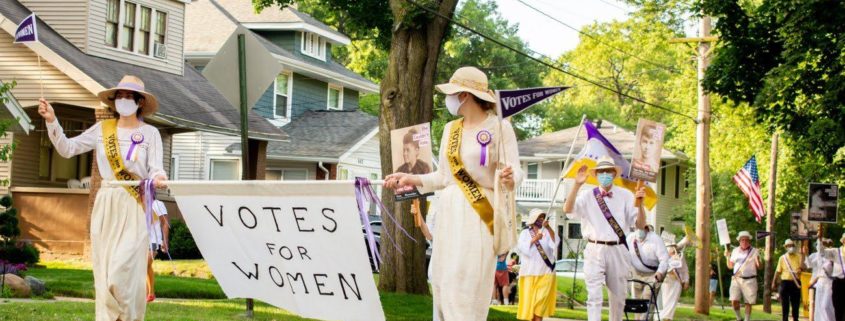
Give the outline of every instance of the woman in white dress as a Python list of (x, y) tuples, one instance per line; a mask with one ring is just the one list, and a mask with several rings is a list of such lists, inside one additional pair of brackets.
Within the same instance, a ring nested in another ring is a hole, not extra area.
[[(441, 142), (438, 171), (422, 175), (395, 173), (385, 177), (385, 188), (392, 188), (412, 185), (417, 186), (421, 194), (440, 190), (437, 206), (438, 217), (433, 232), (434, 243), (431, 262), (432, 268), (432, 287), (435, 310), (439, 320), (444, 321), (486, 320), (494, 284), (495, 258), (493, 230), (493, 192), (499, 158), (509, 160), (499, 175), (499, 183), (505, 188), (512, 190), (521, 182), (523, 175), (518, 166), (511, 168), (511, 164), (520, 164), (515, 134), (509, 121), (499, 121), (494, 111), (495, 98), (488, 86), (487, 77), (482, 71), (472, 67), (464, 67), (457, 70), (447, 84), (438, 85), (437, 89), (446, 95), (446, 105), (450, 113), (462, 117), (445, 125)], [(500, 137), (503, 141), (503, 146), (497, 146)], [(505, 154), (499, 157), (498, 150)], [(457, 181), (457, 176), (462, 177), (462, 181)]]
[(817, 244), (817, 252), (810, 255), (809, 260), (811, 266), (813, 270), (810, 287), (814, 289), (814, 321), (835, 321), (835, 316), (833, 307), (832, 286), (833, 281), (831, 276), (833, 267), (833, 262), (830, 257), (826, 254), (825, 247), (820, 239)]
[[(143, 191), (130, 187), (113, 187), (104, 183), (97, 193), (90, 223), (91, 253), (95, 286), (95, 315), (97, 321), (135, 321), (144, 319), (146, 304), (145, 300), (146, 290), (145, 278), (147, 253), (150, 250), (145, 211), (141, 203)], [(120, 116), (118, 120), (106, 120), (98, 122), (79, 135), (72, 138), (66, 137), (50, 103), (42, 98), (37, 112), (45, 119), (48, 135), (57, 152), (63, 157), (67, 158), (94, 150), (99, 172), (104, 181), (119, 179), (123, 180), (152, 179), (156, 188), (165, 187), (166, 176), (163, 167), (162, 140), (157, 128), (143, 122), (142, 118), (156, 112), (158, 105), (155, 96), (146, 92), (142, 80), (133, 76), (125, 76), (117, 86), (97, 94), (101, 101)]]
[(670, 257), (669, 262), (669, 268), (660, 290), (662, 302), (662, 308), (660, 311), (660, 320), (673, 320), (674, 314), (680, 298), (682, 291), (689, 287), (689, 270), (682, 253), (678, 249), (676, 244), (671, 244), (666, 247)]

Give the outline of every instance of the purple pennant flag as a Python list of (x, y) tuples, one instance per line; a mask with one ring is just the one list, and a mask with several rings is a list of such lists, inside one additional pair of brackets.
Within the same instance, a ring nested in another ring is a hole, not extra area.
[(38, 42), (37, 26), (35, 13), (33, 13), (21, 21), (17, 28), (15, 32), (15, 38), (14, 43)]
[(571, 87), (539, 87), (533, 88), (509, 90), (503, 90), (497, 91), (499, 101), (498, 108), (500, 118), (504, 118), (512, 116), (539, 102), (549, 98)]

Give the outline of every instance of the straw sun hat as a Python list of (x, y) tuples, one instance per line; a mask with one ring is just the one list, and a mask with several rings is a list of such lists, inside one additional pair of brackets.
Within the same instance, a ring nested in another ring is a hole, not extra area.
[(156, 97), (152, 94), (145, 91), (145, 87), (143, 81), (138, 77), (126, 74), (116, 86), (100, 92), (97, 95), (101, 102), (105, 104), (113, 110), (115, 110), (114, 101), (115, 94), (119, 90), (126, 90), (135, 92), (143, 96), (145, 101), (144, 105), (140, 108), (140, 115), (143, 117), (153, 114), (158, 110), (158, 102)]
[(441, 92), (447, 95), (451, 95), (463, 92), (468, 92), (481, 99), (492, 103), (496, 103), (493, 93), (488, 87), (488, 79), (485, 73), (477, 68), (473, 67), (461, 67), (454, 72), (448, 83), (436, 85), (436, 89)]
[(739, 232), (737, 237), (736, 240), (739, 241), (743, 238), (748, 238), (750, 241), (752, 238), (751, 234), (747, 231), (742, 231), (740, 232)]
[(600, 158), (597, 162), (595, 167), (591, 170), (591, 174), (596, 177), (596, 171), (604, 169), (614, 169), (616, 172), (617, 177), (623, 173), (620, 167), (616, 165), (614, 160), (611, 157), (605, 156)]
[(526, 223), (530, 225), (530, 224), (534, 224), (540, 216), (546, 214), (543, 210), (536, 208), (533, 209), (529, 211), (528, 220)]

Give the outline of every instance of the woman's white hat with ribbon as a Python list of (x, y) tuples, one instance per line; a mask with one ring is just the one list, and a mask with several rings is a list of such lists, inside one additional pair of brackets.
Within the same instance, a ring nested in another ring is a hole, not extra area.
[(448, 83), (436, 85), (435, 88), (439, 91), (447, 95), (451, 95), (463, 92), (468, 92), (481, 99), (493, 103), (497, 103), (492, 91), (488, 87), (488, 79), (485, 73), (477, 68), (473, 67), (461, 67), (454, 72)]
[(738, 241), (739, 241), (744, 237), (749, 238), (747, 239), (751, 240), (751, 234), (747, 231), (740, 231), (736, 239)]
[(540, 216), (541, 215), (546, 214), (544, 210), (537, 208), (535, 208), (529, 211), (528, 220), (526, 223), (530, 225), (535, 223)]
[(146, 91), (143, 81), (138, 77), (130, 75), (125, 75), (117, 85), (113, 87), (100, 92), (97, 95), (101, 102), (108, 106), (113, 110), (115, 110), (114, 101), (117, 90), (124, 90), (136, 92), (144, 97), (145, 102), (143, 106), (139, 108), (141, 116), (145, 117), (155, 113), (158, 109), (158, 102), (156, 97), (152, 94)]

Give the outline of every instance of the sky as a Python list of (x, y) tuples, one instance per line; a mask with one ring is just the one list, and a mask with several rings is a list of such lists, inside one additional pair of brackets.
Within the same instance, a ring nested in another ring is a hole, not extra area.
[[(565, 52), (575, 48), (579, 41), (579, 33), (537, 12), (516, 0), (496, 0), (501, 15), (512, 23), (517, 23), (519, 27), (518, 36), (528, 42), (529, 48), (551, 58), (556, 58)], [(625, 20), (631, 8), (627, 5), (615, 0), (521, 0), (524, 2), (580, 30), (584, 26), (596, 22), (606, 22), (614, 20)]]

